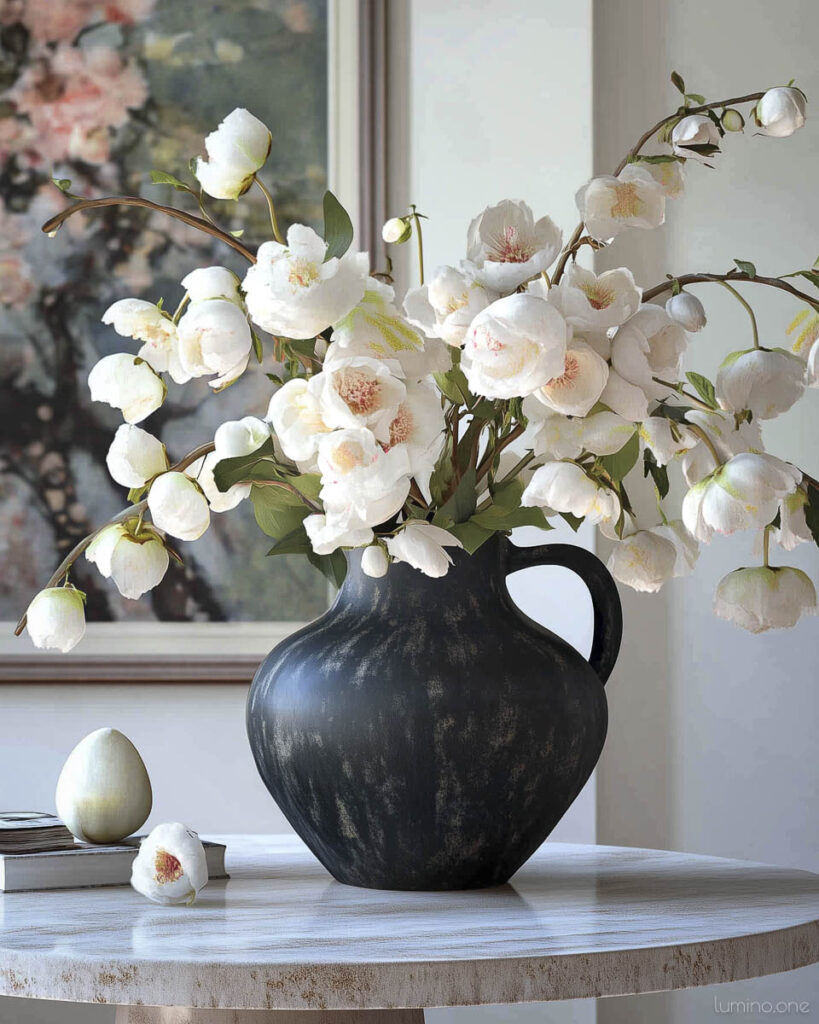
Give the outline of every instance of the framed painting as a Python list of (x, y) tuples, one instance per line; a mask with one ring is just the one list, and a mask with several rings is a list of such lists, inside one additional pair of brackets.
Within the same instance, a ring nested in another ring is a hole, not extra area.
[[(96, 525), (123, 507), (125, 496), (106, 473), (105, 456), (119, 419), (113, 409), (90, 402), (86, 380), (93, 362), (122, 344), (99, 317), (113, 301), (127, 295), (178, 303), (181, 278), (194, 267), (218, 263), (240, 272), (237, 254), (187, 226), (140, 209), (113, 207), (73, 221), (54, 239), (43, 235), (39, 226), (67, 202), (51, 179), (69, 179), (78, 194), (139, 194), (170, 205), (185, 201), (168, 186), (153, 186), (142, 170), (149, 166), (184, 177), (190, 157), (202, 151), (202, 138), (236, 105), (246, 106), (272, 129), (273, 149), (261, 176), (276, 193), (282, 219), (321, 226), (323, 192), (330, 187), (357, 222), (361, 249), (375, 244), (384, 215), (384, 65), (386, 0), (121, 0), (0, 0), (0, 550), (4, 567), (0, 584), (0, 681), (247, 681), (269, 647), (326, 608), (330, 596), (325, 579), (299, 556), (270, 558), (249, 504), (215, 520), (203, 538), (185, 546), (184, 565), (174, 566), (146, 601), (127, 601), (82, 558), (71, 579), (87, 593), (88, 634), (80, 655), (36, 651), (26, 636), (13, 638), (13, 624), (65, 554)], [(252, 413), (263, 417), (271, 391), (261, 367), (211, 401), (201, 380), (176, 389), (151, 423), (172, 456), (211, 438), (218, 423)], [(269, 235), (264, 201), (209, 202), (209, 214), (254, 247)]]

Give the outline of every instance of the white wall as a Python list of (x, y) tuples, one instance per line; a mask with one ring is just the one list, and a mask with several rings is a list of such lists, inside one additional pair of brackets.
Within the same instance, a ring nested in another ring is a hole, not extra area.
[[(819, 782), (815, 738), (819, 707), (815, 667), (817, 624), (811, 618), (792, 631), (754, 637), (712, 616), (710, 608), (716, 581), (737, 565), (752, 564), (752, 539), (745, 535), (705, 548), (695, 577), (673, 583), (658, 597), (624, 592), (627, 643), (609, 687), (611, 718), (609, 737), (598, 773), (598, 841), (671, 848), (819, 869)], [(611, 169), (642, 131), (676, 106), (676, 95), (667, 80), (672, 67), (682, 73), (689, 89), (718, 99), (796, 80), (812, 98), (819, 96), (815, 40), (819, 31), (819, 6), (810, 0), (720, 0), (599, 0), (595, 7), (595, 88), (596, 171)], [(819, 125), (814, 117), (803, 132), (783, 141), (745, 135), (727, 138), (715, 170), (689, 166), (686, 197), (671, 205), (667, 225), (658, 232), (631, 232), (606, 255), (606, 266), (628, 261), (645, 287), (660, 281), (665, 273), (729, 269), (735, 256), (755, 261), (760, 273), (774, 275), (810, 265), (818, 253), (819, 213), (815, 199), (819, 144)], [(598, 1013), (603, 1024), (692, 1023), (712, 1019), (714, 1000), (810, 1000), (812, 1019), (819, 1019), (819, 968), (764, 979), (683, 993), (601, 1001)], [(722, 289), (711, 284), (696, 291), (707, 307), (710, 326), (692, 341), (689, 365), (712, 376), (728, 351), (750, 346), (748, 320), (739, 305)], [(816, 439), (819, 393), (812, 390), (792, 412), (764, 428), (769, 449), (818, 474)], [(745, 287), (758, 309), (764, 345), (783, 345), (784, 328), (799, 307), (769, 289)], [(799, 566), (819, 580), (819, 552), (807, 545), (780, 561)]]

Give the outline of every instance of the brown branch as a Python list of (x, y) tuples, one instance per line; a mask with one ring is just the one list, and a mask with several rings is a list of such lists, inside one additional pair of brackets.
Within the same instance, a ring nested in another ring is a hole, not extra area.
[(477, 471), (476, 478), (476, 483), (480, 481), (489, 471), (492, 464), (496, 456), (500, 454), (506, 447), (523, 434), (525, 428), (520, 423), (495, 446), (491, 452), (486, 455)]
[(256, 262), (256, 257), (248, 248), (227, 232), (221, 230), (202, 218), (151, 201), (140, 197), (120, 196), (86, 199), (78, 201), (50, 219), (40, 229), (46, 234), (50, 234), (59, 229), (64, 222), (74, 214), (85, 210), (113, 206), (128, 206), (144, 208), (165, 214), (224, 242), (242, 255), (252, 264)]
[(716, 282), (735, 281), (761, 284), (782, 290), (804, 301), (819, 311), (819, 298), (811, 296), (779, 278), (773, 278), (757, 276), (750, 277), (737, 269), (724, 274), (713, 274), (707, 273), (683, 275), (666, 281), (643, 292), (643, 302), (647, 302), (656, 296), (672, 289), (675, 281), (682, 287), (690, 284)]

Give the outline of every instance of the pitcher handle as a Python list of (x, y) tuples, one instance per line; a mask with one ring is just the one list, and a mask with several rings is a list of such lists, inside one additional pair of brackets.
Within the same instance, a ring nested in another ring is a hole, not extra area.
[(579, 546), (568, 544), (547, 544), (525, 547), (515, 545), (509, 542), (506, 575), (528, 567), (542, 565), (558, 565), (569, 569), (578, 575), (586, 585), (592, 598), (594, 621), (592, 646), (588, 661), (604, 685), (615, 666), (621, 643), (623, 623), (621, 602), (613, 579), (605, 566), (594, 554)]

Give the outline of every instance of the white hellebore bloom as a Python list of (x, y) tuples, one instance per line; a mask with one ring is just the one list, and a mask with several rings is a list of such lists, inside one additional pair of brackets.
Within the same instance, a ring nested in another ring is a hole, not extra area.
[[(722, 463), (742, 452), (752, 451), (761, 452), (763, 448), (760, 424), (756, 421), (744, 421), (737, 427), (735, 415), (719, 411), (692, 410), (686, 414), (686, 420), (706, 432)], [(691, 486), (701, 480), (714, 470), (714, 458), (706, 444), (701, 442), (682, 455), (681, 468), (687, 484)]]
[(389, 426), (389, 436), (386, 443), (390, 449), (399, 445), (406, 446), (411, 472), (425, 498), (430, 501), (429, 481), (445, 441), (445, 415), (441, 405), (440, 394), (429, 384), (421, 383), (407, 386), (406, 394)]
[(660, 416), (651, 416), (643, 420), (639, 426), (639, 438), (651, 452), (659, 466), (666, 466), (677, 455), (690, 450), (700, 443), (699, 439), (689, 427)]
[(47, 588), (41, 591), (33, 598), (26, 612), (26, 623), (28, 632), (35, 646), (42, 649), (56, 649), (66, 653), (73, 649), (82, 638), (85, 632), (84, 598), (82, 594), (71, 586)]
[(387, 555), (383, 548), (378, 544), (369, 545), (362, 553), (361, 560), (361, 569), (364, 574), (371, 578), (383, 578), (386, 574), (389, 568), (389, 560)]
[(212, 388), (221, 388), (233, 382), (243, 373), (247, 366), (252, 345), (251, 329), (243, 310), (231, 300), (218, 298), (191, 303), (178, 325), (179, 357), (182, 367), (190, 377), (200, 377), (215, 373), (216, 378), (208, 382)]
[(158, 373), (174, 370), (172, 374), (175, 381), (178, 368), (176, 360), (176, 327), (171, 318), (162, 312), (156, 304), (136, 298), (126, 298), (116, 302), (109, 307), (102, 316), (102, 323), (113, 326), (115, 331), (121, 336), (144, 342), (137, 355)]
[(672, 150), (675, 155), (700, 161), (706, 162), (719, 151), (719, 146), (721, 139), (720, 131), (716, 124), (706, 114), (692, 114), (684, 117), (672, 128), (671, 139)]
[(146, 362), (126, 353), (117, 353), (102, 358), (89, 372), (88, 383), (92, 400), (102, 402), (120, 410), (126, 423), (139, 423), (160, 407), (164, 401), (167, 391), (163, 381)]
[(122, 486), (130, 489), (142, 487), (150, 479), (168, 469), (169, 464), (165, 446), (158, 439), (148, 432), (133, 424), (122, 424), (117, 430), (106, 456), (106, 463), (112, 479)]
[(612, 341), (612, 366), (624, 380), (639, 387), (649, 398), (659, 399), (669, 395), (669, 389), (657, 383), (655, 378), (675, 383), (680, 376), (682, 359), (687, 346), (687, 338), (683, 329), (659, 306), (648, 304), (641, 307), (635, 315), (618, 329)]
[(621, 450), (634, 434), (637, 428), (636, 424), (621, 417), (615, 413), (604, 410), (580, 420), (582, 448), (599, 456), (614, 454)]
[(394, 217), (386, 221), (382, 228), (382, 237), (383, 241), (389, 244), (401, 244), (409, 240), (412, 234), (412, 221), (407, 217)]
[(330, 554), (340, 547), (352, 548), (370, 544), (374, 537), (372, 528), (356, 524), (350, 525), (344, 517), (336, 515), (313, 514), (306, 517), (303, 525), (316, 555), (325, 555)]
[(573, 416), (585, 416), (597, 402), (607, 382), (609, 370), (608, 363), (587, 344), (582, 341), (573, 341), (569, 345), (565, 358), (564, 371), (560, 376), (551, 379), (533, 394), (547, 406), (557, 412)]
[(806, 124), (806, 97), (799, 89), (791, 87), (777, 87), (767, 91), (759, 101), (755, 109), (755, 117), (762, 134), (774, 137), (787, 137)]
[(666, 198), (671, 199), (679, 198), (684, 193), (684, 176), (683, 165), (681, 161), (674, 159), (658, 163), (642, 162), (641, 164), (663, 188)]
[(239, 279), (233, 272), (222, 266), (212, 266), (193, 270), (182, 279), (181, 284), (186, 291), (190, 301), (195, 303), (210, 299), (224, 299), (238, 304), (242, 302), (239, 290)]
[(721, 408), (736, 412), (749, 408), (757, 419), (772, 419), (791, 408), (805, 391), (805, 364), (799, 357), (782, 349), (753, 348), (732, 353), (722, 362), (716, 378), (716, 395)]
[(771, 534), (779, 545), (786, 550), (792, 550), (799, 544), (805, 542), (813, 542), (814, 538), (807, 524), (805, 513), (808, 502), (807, 492), (797, 489), (794, 493), (785, 497), (780, 504), (780, 526), (771, 530)]
[(271, 133), (261, 121), (245, 109), (237, 107), (220, 124), (217, 129), (205, 138), (205, 147), (209, 160), (197, 158), (194, 168), (194, 173), (206, 193), (216, 199), (236, 199), (251, 186), (255, 173), (263, 166), (269, 154), (272, 141)]
[(138, 892), (154, 902), (165, 905), (180, 904), (191, 905), (208, 880), (208, 872), (204, 848), (197, 833), (180, 823), (167, 823), (156, 826), (142, 842), (132, 866), (131, 885)]
[(318, 466), (322, 479), (321, 496), (329, 524), (331, 520), (350, 526), (371, 527), (387, 521), (400, 510), (409, 492), (410, 484), (410, 462), (406, 447), (399, 445), (385, 452), (370, 430), (363, 428), (337, 430), (322, 436), (318, 449)]
[(592, 237), (600, 241), (608, 241), (625, 228), (632, 227), (651, 229), (661, 225), (665, 218), (665, 193), (662, 185), (656, 181), (649, 171), (637, 164), (628, 164), (617, 177), (607, 175), (591, 179), (576, 193), (576, 202), (587, 231)]
[(87, 559), (96, 565), (103, 577), (112, 579), (122, 595), (130, 599), (137, 599), (160, 583), (169, 567), (169, 554), (160, 536), (149, 526), (144, 526), (136, 536), (123, 524), (112, 524), (102, 529), (85, 551)]
[(406, 396), (406, 386), (391, 371), (390, 365), (386, 362), (365, 357), (352, 357), (335, 361), (313, 379), (322, 383), (317, 393), (323, 421), (333, 428), (368, 427), (380, 442), (388, 442), (390, 435), (390, 426)]
[(739, 568), (721, 579), (716, 590), (713, 609), (718, 616), (754, 633), (759, 633), (769, 629), (794, 627), (803, 615), (816, 615), (817, 601), (815, 588), (809, 577), (799, 569), (788, 567), (761, 567)]
[(266, 423), (251, 415), (237, 421), (227, 421), (218, 427), (214, 436), (215, 450), (189, 467), (186, 473), (194, 479), (204, 493), (211, 510), (218, 513), (229, 511), (250, 495), (252, 483), (236, 483), (223, 492), (217, 487), (213, 472), (222, 460), (251, 454), (260, 448), (270, 437), (270, 430)]
[(450, 547), (463, 548), (461, 541), (448, 531), (426, 522), (411, 520), (393, 537), (386, 540), (388, 552), (396, 562), (405, 562), (430, 577), (439, 578), (445, 576), (454, 561), (445, 548)]
[(302, 378), (294, 378), (286, 382), (271, 398), (268, 409), (267, 418), (277, 438), (286, 457), (298, 463), (308, 463), (315, 458), (321, 437), (332, 429), (323, 419), (318, 397), (320, 390), (314, 382), (324, 375), (318, 374), (309, 381)]
[(524, 397), (564, 372), (568, 329), (565, 321), (559, 312), (546, 301), (530, 294), (514, 294), (492, 303), (474, 319), (467, 333), (461, 364), (470, 388), (475, 394), (491, 398)]
[(608, 569), (618, 581), (640, 592), (657, 592), (671, 578), (689, 573), (693, 568), (699, 553), (697, 543), (680, 522), (647, 530), (638, 530), (616, 543), (607, 563)]
[(148, 506), (154, 526), (180, 540), (191, 541), (198, 539), (207, 530), (210, 520), (210, 512), (207, 500), (200, 487), (185, 473), (173, 471), (161, 475), (154, 480), (148, 495)]
[(481, 284), (499, 293), (508, 294), (528, 279), (548, 269), (560, 253), (563, 233), (547, 215), (535, 221), (531, 208), (523, 201), (506, 200), (487, 208), (470, 223), (467, 238), (467, 260), (465, 266)]
[(665, 304), (665, 309), (669, 316), (685, 330), (692, 333), (696, 333), (706, 326), (707, 320), (703, 304), (697, 297), (686, 291), (682, 291), (670, 297)]
[(574, 263), (570, 263), (560, 283), (549, 291), (548, 298), (562, 314), (568, 323), (576, 327), (599, 331), (621, 325), (639, 309), (642, 292), (635, 282), (631, 271), (626, 268), (617, 268), (598, 275)]
[(644, 420), (648, 415), (648, 399), (642, 388), (621, 376), (614, 368), (610, 367), (607, 383), (600, 397), (600, 401), (622, 418), (636, 422)]
[(591, 524), (618, 519), (620, 512), (620, 502), (615, 492), (591, 479), (580, 466), (573, 462), (565, 461), (552, 461), (538, 468), (523, 493), (520, 504), (524, 507), (539, 507), (548, 511), (561, 512), (584, 518)]
[(404, 310), (410, 322), (423, 330), (428, 338), (439, 338), (452, 347), (461, 347), (472, 320), (498, 296), (463, 271), (447, 266), (438, 268), (424, 285), (407, 291), (404, 301)]
[(538, 398), (533, 395), (523, 399), (523, 412), (528, 422), (526, 430), (520, 441), (522, 447), (526, 449), (531, 448), (537, 457), (547, 456), (551, 459), (576, 458), (583, 450), (582, 435), (582, 426), (585, 421), (580, 418), (571, 418), (554, 412), (543, 404)]
[(288, 229), (286, 246), (273, 241), (262, 243), (257, 252), (257, 263), (248, 270), (243, 283), (247, 305), (251, 317), (264, 331), (294, 339), (313, 338), (346, 315), (364, 296), (369, 270), (369, 260), (366, 253), (347, 252), (340, 258), (334, 257), (325, 261), (327, 244), (313, 229), (296, 223)]
[(740, 530), (766, 526), (775, 516), (781, 500), (795, 491), (802, 478), (801, 472), (791, 465), (771, 455), (745, 452), (737, 455), (695, 485), (687, 492), (682, 505), (682, 518), (689, 531), (700, 541), (710, 542), (714, 533), (730, 534)]

